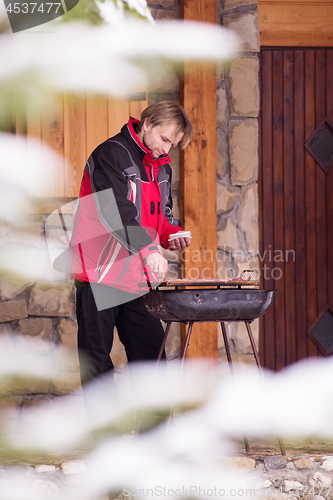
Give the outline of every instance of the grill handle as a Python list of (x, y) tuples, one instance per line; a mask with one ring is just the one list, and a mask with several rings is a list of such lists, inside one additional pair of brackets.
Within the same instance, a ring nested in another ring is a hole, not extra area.
[(250, 281), (254, 273), (254, 270), (243, 270), (241, 274), (239, 279), (243, 280), (241, 279), (243, 279), (243, 275), (246, 273), (250, 273), (250, 275), (247, 279), (247, 281)]

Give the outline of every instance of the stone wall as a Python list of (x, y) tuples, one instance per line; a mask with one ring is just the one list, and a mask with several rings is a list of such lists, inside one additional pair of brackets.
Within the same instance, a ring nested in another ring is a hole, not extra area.
[[(258, 76), (259, 66), (258, 53), (260, 49), (259, 34), (259, 15), (256, 3), (250, 0), (225, 0), (219, 5), (218, 22), (235, 32), (242, 40), (242, 50), (228, 68), (223, 67), (218, 70), (217, 85), (217, 179), (218, 251), (220, 263), (220, 277), (230, 278), (240, 276), (243, 270), (251, 269), (256, 270), (254, 276), (259, 278), (259, 239), (258, 216), (258, 131), (259, 95)], [(252, 351), (244, 323), (230, 323), (227, 327), (232, 349), (235, 353), (234, 358), (246, 362), (253, 362)], [(258, 341), (258, 321), (254, 321), (252, 328), (257, 343)], [(220, 346), (223, 359), (223, 342)]]
[[(237, 276), (245, 269), (255, 269), (259, 268), (258, 217), (258, 194), (257, 190), (258, 158), (257, 150), (258, 132), (257, 119), (259, 108), (258, 73), (259, 30), (257, 5), (249, 0), (223, 0), (218, 7), (218, 23), (235, 31), (243, 40), (242, 50), (228, 68), (219, 66), (217, 81), (217, 184), (218, 246), (219, 274), (222, 279)], [(12, 395), (21, 404), (23, 398), (30, 398), (34, 394), (50, 396), (79, 389), (79, 372), (76, 348), (75, 292), (73, 282), (52, 269), (48, 256), (45, 234), (45, 220), (55, 207), (49, 208), (42, 212), (18, 215), (10, 220), (0, 218), (0, 248), (2, 267), (9, 254), (21, 263), (23, 272), (15, 274), (1, 268), (0, 295), (0, 333), (12, 333), (19, 344), (22, 339), (39, 339), (38, 349), (50, 349), (57, 353), (67, 347), (72, 353), (69, 377), (55, 381), (51, 380), (41, 382), (29, 381), (13, 388)], [(162, 61), (150, 69), (149, 94), (149, 104), (164, 99), (179, 101), (179, 70), (171, 63)], [(227, 327), (234, 359), (245, 362), (254, 362), (244, 323), (229, 323)], [(148, 1), (155, 19), (179, 19), (179, 2), (175, 0)], [(173, 173), (172, 190), (175, 217), (179, 217), (179, 150), (171, 152)], [(167, 343), (167, 356), (169, 360), (180, 356), (180, 324), (173, 324)], [(123, 345), (116, 339), (111, 356), (117, 369), (121, 370), (127, 364)], [(165, 252), (170, 264), (169, 277), (179, 276), (179, 257), (176, 252)], [(220, 359), (225, 359), (225, 348), (219, 331), (219, 349)], [(253, 328), (254, 336), (258, 340), (258, 324), (254, 321)]]

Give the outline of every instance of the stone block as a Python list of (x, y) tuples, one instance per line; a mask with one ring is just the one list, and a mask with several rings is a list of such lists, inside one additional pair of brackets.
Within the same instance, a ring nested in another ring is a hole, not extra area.
[(23, 376), (14, 376), (6, 379), (0, 386), (0, 396), (20, 395), (33, 394), (47, 393), (49, 390), (49, 380), (46, 378), (42, 378)]
[(236, 265), (235, 267), (232, 257), (231, 253), (226, 252), (222, 250), (217, 250), (217, 262), (215, 279), (223, 279), (228, 280), (237, 277), (238, 270)]
[(5, 300), (11, 300), (13, 299), (27, 288), (33, 284), (33, 281), (29, 281), (26, 276), (13, 272), (8, 269), (0, 269), (0, 299), (4, 301)]
[(230, 9), (241, 6), (246, 5), (250, 5), (257, 4), (257, 1), (255, 0), (224, 0), (223, 3), (224, 9)]
[(0, 322), (6, 322), (24, 318), (28, 317), (27, 316), (26, 303), (22, 300), (14, 300), (12, 301), (0, 302)]
[(321, 466), (321, 468), (328, 472), (333, 471), (333, 457), (327, 457), (323, 462)]
[(284, 467), (288, 464), (286, 458), (279, 456), (269, 456), (264, 458), (264, 464), (266, 469), (270, 470), (275, 469), (279, 469)]
[(253, 459), (245, 457), (231, 457), (226, 460), (225, 464), (230, 467), (240, 469), (243, 471), (249, 472), (254, 469), (256, 465), (256, 461)]
[(155, 61), (149, 66), (148, 71), (149, 78), (148, 85), (148, 91), (151, 93), (170, 93), (179, 92), (179, 78), (176, 72), (175, 68), (170, 61)]
[(21, 276), (23, 280), (28, 282), (45, 281), (63, 281), (67, 278), (64, 274), (54, 270), (52, 264), (47, 248), (39, 248), (36, 246), (17, 243), (8, 243), (1, 247), (0, 248), (0, 267), (3, 272), (10, 269), (14, 273)]
[(44, 318), (34, 318), (30, 317), (30, 318), (21, 319), (18, 323), (17, 333), (22, 335), (26, 335), (40, 338), (43, 340), (52, 341), (52, 319)]
[(161, 9), (157, 9), (156, 12), (156, 20), (175, 20), (179, 18), (179, 16), (178, 12), (174, 11), (167, 10)]
[(253, 184), (246, 186), (242, 186), (241, 193), (238, 216), (238, 227), (245, 235), (248, 251), (252, 254), (257, 255), (259, 252), (259, 237), (258, 214), (258, 191), (257, 184)]
[(221, 128), (224, 132), (225, 131), (227, 130), (228, 108), (228, 102), (227, 98), (226, 89), (222, 88), (218, 88), (217, 91), (217, 127)]
[(181, 328), (180, 323), (173, 322), (171, 326), (169, 332), (165, 348), (167, 360), (171, 360), (173, 359), (180, 358), (181, 354)]
[[(233, 341), (235, 348), (235, 352), (242, 354), (253, 354), (252, 348), (247, 331), (246, 327), (244, 322), (231, 322), (227, 324), (228, 339)], [(259, 320), (254, 320), (251, 324), (251, 328), (255, 343), (258, 350), (259, 338)]]
[[(77, 345), (77, 336), (78, 326), (76, 321), (69, 319), (62, 318), (57, 327), (58, 331), (60, 335), (60, 343), (58, 347), (57, 355), (67, 359), (60, 359), (60, 364), (65, 362), (65, 366), (67, 366), (68, 371), (75, 371), (79, 370), (78, 348)], [(66, 353), (62, 351), (62, 345), (66, 349)]]
[(303, 484), (298, 481), (289, 480), (285, 480), (284, 482), (284, 486), (285, 492), (293, 491), (295, 490), (299, 492), (300, 491), (305, 487)]
[(172, 201), (173, 203), (172, 212), (175, 219), (179, 220), (180, 215), (179, 210), (179, 191), (172, 191)]
[(179, 167), (180, 169), (179, 162), (179, 148), (177, 147), (178, 148), (171, 149), (169, 153), (169, 156), (172, 162), (171, 164), (172, 174), (171, 189), (174, 190), (178, 191), (179, 189)]
[(77, 336), (78, 326), (76, 321), (68, 319), (61, 319), (58, 325), (58, 330), (60, 334), (61, 342), (65, 347), (72, 348), (77, 350)]
[(72, 296), (73, 286), (70, 284), (63, 284), (59, 286), (48, 284), (43, 284), (39, 283), (34, 286), (31, 291), (28, 310), (29, 315), (42, 316), (70, 317), (72, 310)]
[(315, 472), (312, 476), (309, 477), (309, 482), (310, 486), (319, 488), (320, 487), (329, 487), (331, 486), (333, 481), (331, 477), (323, 474), (319, 472)]
[(217, 213), (218, 215), (227, 211), (231, 210), (236, 202), (240, 195), (240, 190), (233, 188), (229, 189), (225, 186), (217, 182)]
[(77, 369), (77, 371), (65, 371), (57, 373), (57, 377), (51, 380), (49, 386), (49, 390), (51, 394), (58, 395), (63, 395), (72, 393), (76, 391), (81, 392), (81, 382), (80, 373)]
[(17, 430), (17, 426), (19, 418), (20, 412), (20, 407), (23, 399), (19, 396), (15, 396), (13, 397), (4, 397), (0, 398), (0, 434), (2, 433), (1, 429), (6, 429), (6, 432), (13, 431)]
[(231, 64), (228, 79), (228, 83), (230, 95), (230, 111), (231, 115), (235, 115), (247, 117), (257, 117), (259, 112), (259, 92), (258, 77), (259, 65), (258, 58), (253, 56), (246, 57), (236, 57)]
[(259, 16), (258, 10), (252, 10), (246, 13), (232, 13), (228, 15), (223, 16), (223, 25), (237, 34), (242, 41), (241, 48), (240, 50), (246, 52), (259, 52), (260, 50)]
[(248, 119), (243, 121), (234, 121), (230, 122), (229, 140), (230, 164), (231, 168), (231, 183), (234, 185), (244, 185), (256, 181), (258, 176), (258, 123), (256, 119)]
[(312, 459), (311, 461), (311, 458), (301, 458), (293, 461), (294, 464), (297, 469), (310, 469), (314, 467), (314, 463)]
[(217, 131), (217, 174), (221, 179), (227, 171), (228, 167), (228, 163), (229, 157), (228, 147), (227, 134), (223, 130), (218, 128)]
[(238, 230), (234, 222), (231, 217), (228, 217), (225, 229), (217, 231), (217, 245), (218, 249), (221, 249), (227, 252), (231, 252), (231, 253), (235, 250), (242, 251), (243, 249), (242, 244), (239, 238)]
[(36, 247), (46, 249), (46, 241), (44, 229), (44, 217), (36, 215), (28, 217), (24, 216), (18, 216), (15, 220), (8, 222), (2, 222), (0, 225), (0, 240), (2, 244), (15, 243), (26, 245), (31, 245)]

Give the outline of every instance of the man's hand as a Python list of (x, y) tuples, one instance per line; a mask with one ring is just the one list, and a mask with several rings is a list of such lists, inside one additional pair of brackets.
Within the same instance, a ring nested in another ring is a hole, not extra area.
[[(179, 237), (181, 238), (176, 238), (171, 241), (170, 240), (169, 249), (172, 250), (183, 250), (191, 244), (191, 238), (187, 238)], [(178, 233), (182, 233), (184, 231), (178, 231)]]
[(145, 258), (145, 263), (149, 266), (151, 273), (155, 276), (158, 281), (163, 281), (167, 273), (168, 267), (168, 261), (158, 252), (154, 252)]

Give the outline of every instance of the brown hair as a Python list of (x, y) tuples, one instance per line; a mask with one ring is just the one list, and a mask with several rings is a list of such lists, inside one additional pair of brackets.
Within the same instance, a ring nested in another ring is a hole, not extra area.
[(175, 123), (177, 127), (177, 133), (183, 133), (183, 136), (179, 142), (181, 149), (184, 149), (191, 142), (193, 135), (193, 129), (189, 119), (184, 110), (180, 105), (172, 101), (162, 101), (151, 105), (144, 110), (141, 114), (141, 120), (137, 132), (141, 131), (143, 124), (146, 120), (147, 125), (157, 126), (167, 124), (165, 123), (171, 122)]

